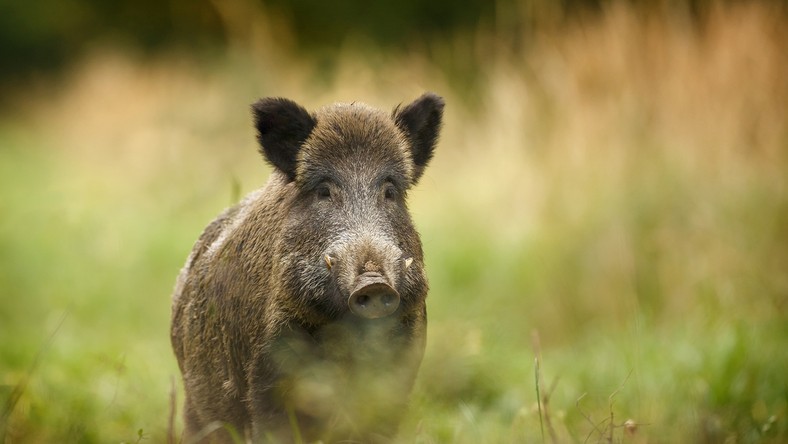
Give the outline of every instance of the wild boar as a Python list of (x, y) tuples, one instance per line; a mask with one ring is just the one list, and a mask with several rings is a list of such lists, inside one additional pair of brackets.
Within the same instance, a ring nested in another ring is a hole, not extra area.
[(444, 101), (429, 92), (408, 105), (388, 113), (359, 103), (330, 105), (311, 114), (294, 102), (283, 98), (263, 98), (251, 106), (262, 156), (274, 167), (267, 184), (221, 214), (203, 231), (179, 276), (173, 296), (171, 341), (183, 378), (185, 390), (185, 441), (230, 442), (233, 433), (251, 442), (334, 441), (381, 442), (395, 435), (424, 352), (427, 319), (425, 301), (428, 289), (421, 242), (405, 204), (407, 192), (420, 178), (433, 155), (441, 126)]

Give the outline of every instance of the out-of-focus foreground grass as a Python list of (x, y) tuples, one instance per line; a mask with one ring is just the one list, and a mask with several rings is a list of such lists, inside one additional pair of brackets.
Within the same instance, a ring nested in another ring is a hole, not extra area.
[[(328, 76), (324, 65), (288, 54), (265, 29), (263, 17), (246, 14), (230, 53), (199, 62), (176, 55), (142, 63), (131, 54), (97, 50), (58, 87), (30, 92), (16, 113), (7, 113), (0, 124), (0, 433), (7, 442), (162, 442), (167, 438), (172, 383), (181, 402), (180, 376), (168, 342), (170, 294), (177, 272), (202, 228), (224, 207), (264, 182), (269, 170), (256, 151), (247, 105), (262, 95), (288, 96), (311, 108), (335, 101), (361, 100), (385, 108), (414, 98), (427, 88), (443, 94), (447, 102), (444, 132), (435, 159), (409, 201), (423, 240), (431, 284), (428, 350), (401, 435), (402, 442), (784, 442), (788, 441), (788, 62), (786, 17), (768, 5), (717, 6), (703, 27), (690, 29), (680, 16), (647, 16), (613, 5), (599, 16), (536, 35), (524, 48), (514, 49), (492, 30), (440, 44), (434, 54), (475, 67), (474, 94), (467, 94), (424, 55), (397, 56), (349, 47), (335, 60)], [(537, 404), (535, 357), (540, 357), (541, 407)]]

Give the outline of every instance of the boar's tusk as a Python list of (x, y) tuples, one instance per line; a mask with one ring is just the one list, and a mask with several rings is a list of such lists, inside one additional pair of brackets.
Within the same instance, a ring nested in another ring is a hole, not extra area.
[(324, 255), (324, 260), (326, 264), (328, 270), (331, 270), (335, 262), (335, 259), (328, 255)]
[(409, 268), (413, 261), (413, 258), (411, 257), (404, 259), (404, 267), (406, 271)]

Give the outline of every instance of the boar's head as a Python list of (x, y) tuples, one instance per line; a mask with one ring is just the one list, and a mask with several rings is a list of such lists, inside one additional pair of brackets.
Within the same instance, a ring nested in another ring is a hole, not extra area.
[(407, 316), (414, 311), (422, 311), (427, 288), (421, 243), (410, 217), (406, 203), (407, 192), (420, 178), (433, 155), (442, 120), (443, 99), (429, 92), (405, 107), (396, 107), (391, 114), (360, 104), (335, 104), (311, 114), (294, 102), (279, 98), (262, 99), (252, 106), (262, 154), (282, 175), (285, 212), (279, 245), (280, 259), (274, 268), (282, 278), (285, 293), (295, 296), (286, 309), (303, 323), (318, 326), (341, 318), (354, 317), (360, 320)]

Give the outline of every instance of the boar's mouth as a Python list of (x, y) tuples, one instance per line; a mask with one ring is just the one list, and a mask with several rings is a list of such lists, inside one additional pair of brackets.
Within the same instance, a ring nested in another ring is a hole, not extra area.
[(352, 313), (362, 318), (369, 319), (376, 319), (388, 316), (396, 312), (400, 304), (400, 295), (394, 288), (390, 286), (386, 280), (381, 274), (374, 272), (367, 272), (358, 276), (355, 281), (355, 285), (348, 300), (348, 307)]

